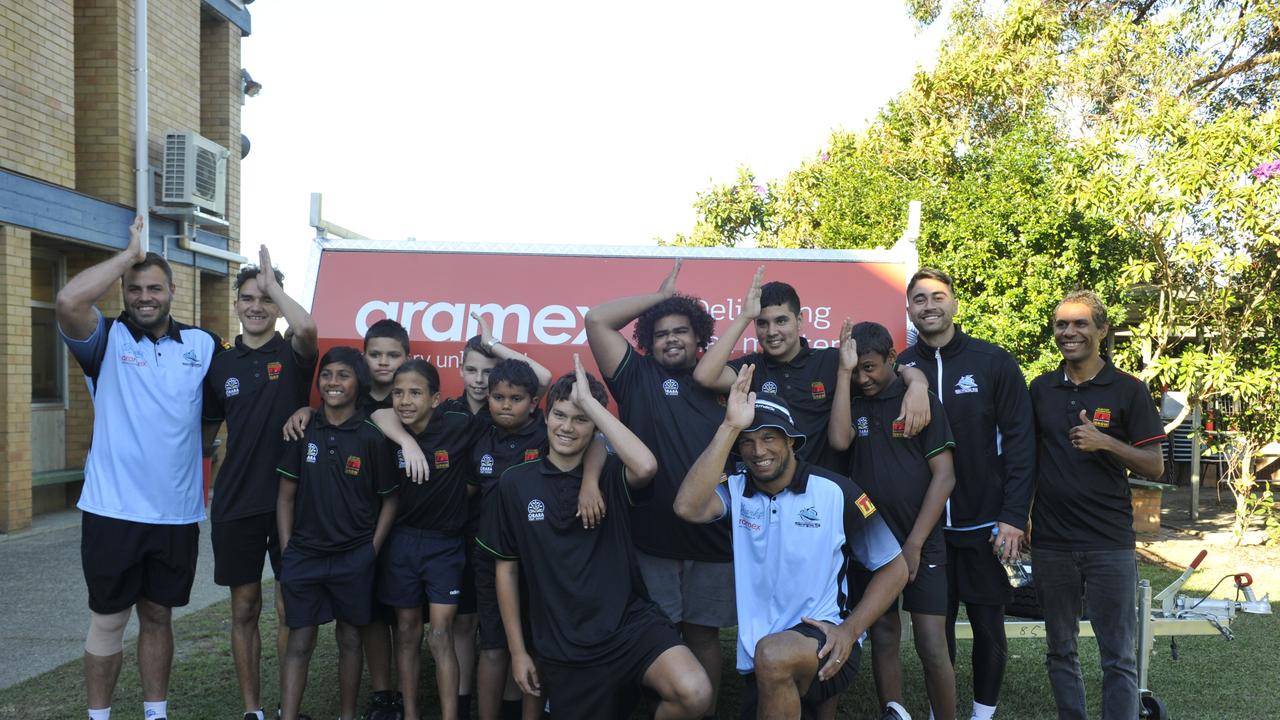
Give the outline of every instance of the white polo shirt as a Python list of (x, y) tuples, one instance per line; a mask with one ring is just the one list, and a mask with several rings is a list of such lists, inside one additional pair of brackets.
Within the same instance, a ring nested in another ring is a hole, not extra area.
[(99, 311), (97, 327), (87, 339), (78, 340), (61, 335), (84, 372), (95, 410), (92, 445), (85, 463), (85, 482), (77, 507), (86, 512), (112, 518), (154, 524), (186, 524), (204, 520), (201, 456), (202, 382), (214, 354), (223, 347), (220, 338), (208, 331), (171, 320), (168, 332), (156, 341), (124, 316), (107, 321)]
[(799, 625), (803, 617), (839, 624), (860, 598), (848, 598), (847, 571), (851, 559), (874, 571), (899, 556), (901, 548), (865, 493), (846, 477), (798, 460), (795, 475), (788, 487), (772, 497), (760, 491), (746, 473), (732, 475), (717, 487), (717, 493), (731, 518), (738, 624), (737, 670), (741, 673), (753, 672), (755, 646), (762, 637)]

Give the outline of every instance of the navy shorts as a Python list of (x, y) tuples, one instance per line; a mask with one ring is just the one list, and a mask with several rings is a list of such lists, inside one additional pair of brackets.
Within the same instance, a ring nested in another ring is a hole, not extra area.
[(459, 599), (465, 544), (463, 537), (438, 531), (396, 526), (391, 531), (378, 558), (377, 589), (378, 600), (394, 608), (411, 608), (423, 606), (424, 602), (432, 604), (457, 605)]
[(978, 605), (1005, 606), (1013, 601), (1013, 592), (1006, 571), (994, 553), (990, 540), (990, 529), (985, 527), (975, 531), (949, 531), (944, 533), (947, 543), (947, 577), (950, 596), (962, 602)]
[(472, 560), (479, 631), (478, 647), (483, 650), (500, 649), (506, 650), (508, 646), (496, 592), (496, 561), (493, 555), (477, 545), (473, 551)]
[[(840, 694), (852, 684), (858, 674), (861, 652), (861, 643), (855, 643), (843, 667), (833, 676), (825, 681), (819, 681), (816, 673), (808, 689), (801, 699), (802, 720), (809, 720), (817, 717), (817, 712), (824, 703)], [(741, 701), (741, 718), (748, 720), (757, 718), (758, 696), (755, 674), (750, 672), (743, 677), (746, 682)], [(826, 637), (823, 631), (805, 623), (800, 623), (787, 630), (815, 639), (818, 644), (815, 652), (819, 652), (825, 644)], [(818, 671), (831, 659), (831, 654), (819, 660)]]
[[(945, 564), (930, 564), (922, 560), (917, 570), (916, 578), (905, 586), (902, 592), (902, 608), (908, 612), (929, 615), (946, 616), (948, 603), (947, 570)], [(864, 592), (872, 577), (872, 573), (858, 566), (851, 567), (849, 581), (852, 597), (858, 597)], [(898, 601), (896, 598), (885, 614), (898, 612)]]
[(464, 564), (460, 584), (460, 593), (457, 610), (458, 615), (474, 615), (477, 611), (475, 577), (473, 561), (473, 554), (475, 546), (474, 539), (468, 534), (465, 539), (464, 554)]
[(275, 511), (262, 514), (211, 523), (211, 538), (214, 557), (214, 581), (217, 585), (233, 587), (261, 582), (264, 567), (264, 557), (269, 559), (274, 576), (278, 581), (280, 572), (280, 555), (276, 517)]
[(375, 563), (374, 547), (371, 542), (348, 551), (318, 556), (308, 556), (287, 547), (283, 554), (280, 581), (288, 628), (296, 628), (321, 625), (336, 619), (350, 625), (361, 626), (369, 624), (373, 618), (372, 603)]
[(168, 608), (187, 606), (195, 575), (199, 542), (199, 526), (194, 523), (182, 525), (150, 524), (112, 518), (84, 512), (82, 516), (82, 537), (81, 546), (82, 568), (88, 590), (90, 610), (99, 614), (112, 614), (131, 608), (140, 598)]

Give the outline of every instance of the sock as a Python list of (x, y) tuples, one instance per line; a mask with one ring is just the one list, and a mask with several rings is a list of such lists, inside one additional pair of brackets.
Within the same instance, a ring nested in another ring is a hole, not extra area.
[(515, 700), (503, 700), (501, 706), (501, 716), (503, 720), (519, 720), (522, 716), (522, 705), (523, 703), (521, 699)]
[(472, 696), (473, 695), (469, 694), (460, 694), (457, 696), (458, 708), (458, 717), (462, 720), (469, 720)]
[(936, 720), (932, 707), (930, 707), (930, 709), (929, 720)]
[(892, 709), (904, 720), (911, 720), (911, 716), (904, 706), (894, 701), (891, 701), (885, 704), (885, 709)]
[(972, 720), (993, 720), (996, 709), (995, 706), (984, 705), (975, 701), (973, 707), (972, 716)]
[(111, 711), (111, 707), (99, 708), (101, 709), (88, 708), (88, 716), (89, 720), (109, 720)]
[(144, 719), (151, 720), (161, 718), (167, 718), (167, 700), (163, 701), (151, 702), (144, 702)]

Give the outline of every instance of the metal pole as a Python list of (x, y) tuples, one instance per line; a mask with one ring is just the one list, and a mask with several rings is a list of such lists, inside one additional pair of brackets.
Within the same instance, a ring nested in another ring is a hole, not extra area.
[(1147, 579), (1139, 580), (1138, 589), (1139, 600), (1137, 610), (1139, 614), (1138, 620), (1137, 657), (1137, 678), (1140, 692), (1145, 692), (1148, 688), (1148, 675), (1151, 652), (1153, 648), (1152, 620), (1151, 616), (1152, 600), (1151, 584)]
[(135, 24), (134, 31), (135, 53), (135, 199), (136, 211), (144, 220), (142, 236), (144, 247), (149, 249), (150, 175), (149, 159), (148, 58), (148, 20), (147, 0), (135, 0)]
[(1198, 520), (1199, 512), (1199, 500), (1201, 473), (1202, 438), (1201, 431), (1201, 403), (1197, 400), (1193, 400), (1191, 414), (1191, 436), (1190, 501), (1190, 519), (1194, 521)]

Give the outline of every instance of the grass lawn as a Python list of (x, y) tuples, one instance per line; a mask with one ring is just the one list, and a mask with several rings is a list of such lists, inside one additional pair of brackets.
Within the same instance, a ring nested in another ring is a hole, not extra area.
[[(1237, 640), (1228, 642), (1220, 636), (1179, 638), (1179, 660), (1171, 659), (1169, 638), (1157, 638), (1150, 673), (1150, 686), (1168, 705), (1173, 717), (1190, 719), (1280, 716), (1274, 660), (1280, 657), (1280, 617), (1240, 615), (1233, 627)], [(239, 720), (242, 711), (229, 648), (228, 603), (223, 602), (175, 622), (177, 654), (171, 682), (170, 715), (176, 719), (218, 720), (222, 718)], [(0, 718), (84, 718), (82, 666), (78, 660), (0, 692)], [(1043, 665), (1043, 642), (1032, 638), (1009, 641), (1010, 659), (998, 717), (1021, 720), (1056, 717)], [(336, 648), (331, 626), (323, 629), (313, 662), (303, 709), (318, 720), (337, 716)], [(878, 718), (869, 668), (865, 662), (856, 683), (840, 702), (840, 718)], [(132, 647), (128, 649), (114, 705), (117, 717), (136, 717), (140, 713), (141, 693)], [(262, 621), (264, 700), (271, 707), (277, 702), (274, 611), (266, 610)], [(719, 717), (735, 718), (740, 682), (733, 671), (734, 643), (732, 632), (722, 634), (726, 670)], [(929, 717), (919, 667), (909, 646), (903, 646), (909, 710), (920, 720)], [(1091, 638), (1081, 640), (1081, 659), (1094, 717), (1101, 682), (1096, 649)], [(968, 644), (963, 642), (956, 668), (959, 706), (966, 711), (971, 704)], [(1144, 563), (1140, 570), (1157, 591), (1178, 575), (1178, 571)], [(424, 707), (435, 708), (433, 665), (424, 649)], [(1186, 590), (1203, 595), (1218, 578), (1204, 573), (1194, 577)], [(272, 608), (270, 596), (263, 607)]]

